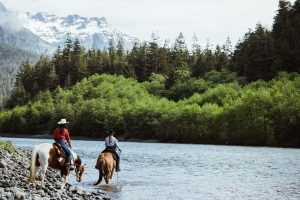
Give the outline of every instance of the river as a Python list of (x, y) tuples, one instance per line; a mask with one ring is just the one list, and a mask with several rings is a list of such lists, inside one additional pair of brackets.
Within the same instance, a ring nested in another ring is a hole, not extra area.
[[(121, 172), (114, 174), (112, 182), (108, 185), (101, 183), (100, 188), (106, 191), (108, 195), (113, 199), (127, 200), (170, 199), (236, 199), (240, 200), (249, 199), (300, 199), (300, 149), (257, 147), (225, 146), (211, 145), (171, 144), (151, 143), (120, 142), (122, 150), (121, 159)], [(70, 183), (84, 189), (91, 190), (96, 190), (92, 184), (97, 181), (98, 176), (98, 172), (94, 167), (98, 155), (104, 147), (104, 141), (90, 141), (72, 140), (73, 149), (82, 159), (86, 164), (86, 172), (81, 183), (76, 183), (74, 176), (69, 178)], [(16, 146), (28, 149), (32, 149), (36, 144), (53, 141), (48, 139), (16, 138), (1, 138), (5, 140), (11, 140)]]

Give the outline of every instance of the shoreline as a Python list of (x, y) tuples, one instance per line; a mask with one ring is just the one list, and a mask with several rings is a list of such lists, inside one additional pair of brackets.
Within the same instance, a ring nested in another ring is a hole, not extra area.
[[(13, 138), (26, 138), (43, 139), (53, 139), (52, 135), (34, 135), (16, 134), (6, 134), (0, 133), (0, 137)], [(124, 142), (131, 142), (148, 143), (163, 143), (158, 140), (152, 139), (135, 139), (137, 138), (125, 139), (121, 137), (123, 136), (119, 137), (119, 141)], [(74, 140), (78, 140), (95, 141), (102, 141), (105, 139), (103, 138), (96, 138), (80, 136), (71, 136), (71, 139)]]
[(14, 147), (14, 151), (12, 152), (5, 148), (0, 147), (0, 200), (20, 199), (24, 199), (35, 200), (39, 199), (43, 200), (60, 199), (64, 200), (79, 199), (86, 199), (90, 200), (95, 199), (109, 199), (102, 190), (98, 190), (94, 192), (87, 191), (81, 188), (75, 187), (68, 183), (62, 191), (60, 188), (60, 175), (58, 171), (48, 168), (46, 173), (45, 180), (45, 188), (42, 188), (39, 178), (39, 173), (37, 173), (36, 182), (36, 186), (29, 185), (28, 181), (29, 175), (29, 167), (31, 151), (29, 150)]
[[(164, 142), (160, 141), (157, 139), (141, 139), (135, 138), (125, 139), (121, 136), (117, 139), (121, 142), (127, 142), (146, 143), (151, 143), (170, 144), (179, 144), (198, 145), (212, 145), (225, 146), (229, 146), (234, 147), (232, 146), (241, 147), (252, 147), (271, 148), (282, 148), (299, 149), (300, 147), (288, 146), (276, 146), (268, 145), (270, 146), (264, 145), (266, 146), (254, 145), (246, 145), (230, 144), (210, 143), (188, 143), (172, 141), (168, 141)], [(24, 138), (43, 139), (53, 139), (51, 135), (36, 135), (16, 134), (0, 133), (0, 139), (1, 137), (12, 138)], [(71, 136), (71, 139), (74, 140), (94, 141), (104, 141), (104, 138), (98, 138), (79, 136)]]

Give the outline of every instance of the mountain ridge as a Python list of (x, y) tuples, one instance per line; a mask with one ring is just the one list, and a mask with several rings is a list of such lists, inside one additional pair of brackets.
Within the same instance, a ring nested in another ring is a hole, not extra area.
[[(23, 41), (26, 41), (26, 33), (30, 39), (36, 37), (36, 43), (40, 45), (32, 47), (28, 43), (24, 46), (20, 45), (15, 47), (23, 49), (33, 51), (36, 53), (43, 53), (46, 51), (52, 53), (59, 46), (63, 46), (68, 33), (71, 33), (71, 37), (74, 41), (75, 37), (80, 41), (81, 45), (87, 49), (95, 48), (96, 49), (107, 49), (112, 43), (115, 47), (120, 40), (123, 44), (124, 48), (128, 50), (132, 48), (133, 44), (137, 39), (129, 36), (123, 33), (109, 23), (105, 17), (84, 17), (77, 14), (68, 15), (63, 17), (45, 12), (39, 12), (32, 14), (29, 12), (17, 12), (8, 10), (0, 1), (0, 16), (2, 19), (0, 23), (0, 27), (11, 32), (10, 35), (15, 35), (20, 32), (24, 32), (24, 36)], [(0, 37), (0, 41), (10, 45), (10, 43), (14, 43), (13, 39), (4, 41), (4, 33)], [(34, 40), (30, 42), (34, 45)]]

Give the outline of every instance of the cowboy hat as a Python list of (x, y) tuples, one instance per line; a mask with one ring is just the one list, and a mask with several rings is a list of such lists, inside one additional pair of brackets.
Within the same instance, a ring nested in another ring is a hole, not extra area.
[(66, 121), (66, 119), (62, 119), (57, 123), (60, 124), (67, 124), (70, 123)]

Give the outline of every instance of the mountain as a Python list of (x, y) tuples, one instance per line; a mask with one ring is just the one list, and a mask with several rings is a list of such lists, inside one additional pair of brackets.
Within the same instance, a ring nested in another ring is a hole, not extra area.
[(59, 17), (55, 15), (42, 12), (37, 13), (33, 15), (27, 12), (27, 13), (18, 14), (18, 18), (22, 21), (23, 26), (39, 37), (43, 40), (55, 46), (63, 46), (66, 38), (67, 33), (71, 33), (71, 38), (78, 38), (80, 42), (84, 47), (88, 49), (92, 48), (103, 49), (109, 47), (109, 42), (112, 41), (116, 46), (119, 41), (122, 41), (125, 48), (129, 50), (132, 46), (135, 39), (125, 34), (118, 30), (108, 23), (104, 17), (99, 18), (95, 17), (88, 18), (77, 15), (69, 15), (65, 17)]
[(28, 12), (15, 12), (6, 9), (4, 5), (0, 1), (0, 43), (4, 43), (14, 47), (23, 49), (38, 53), (42, 53), (46, 52), (51, 53), (59, 46), (63, 47), (67, 34), (70, 33), (73, 39), (78, 38), (81, 44), (87, 49), (93, 48), (100, 49), (108, 48), (111, 41), (116, 46), (119, 41), (122, 41), (125, 49), (129, 49), (132, 48), (133, 44), (136, 39), (125, 34), (120, 31), (107, 22), (107, 20), (103, 17), (82, 17), (78, 15), (69, 15), (65, 17), (61, 17), (43, 12), (39, 12), (35, 14), (31, 14)]
[(1, 43), (0, 44), (0, 109), (3, 104), (3, 101), (10, 95), (14, 85), (16, 75), (17, 75), (20, 66), (23, 61), (29, 61), (29, 63), (32, 63), (37, 61), (39, 57), (38, 55), (18, 48), (14, 47)]

